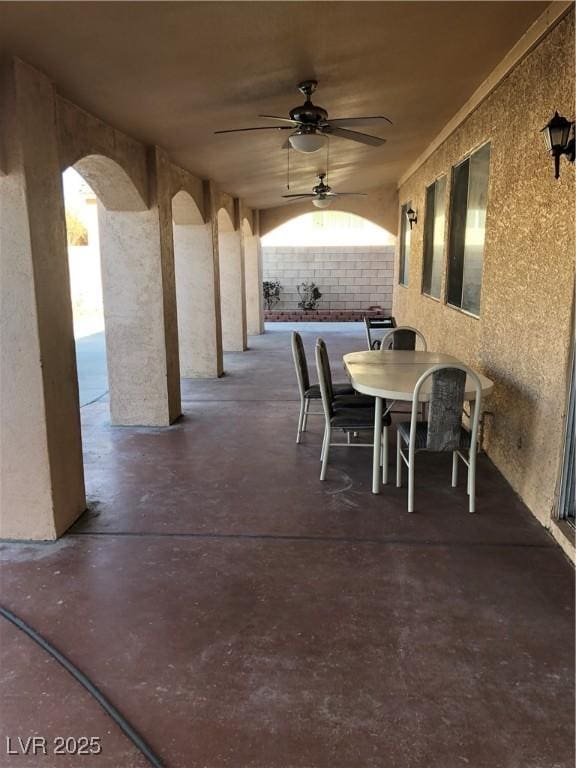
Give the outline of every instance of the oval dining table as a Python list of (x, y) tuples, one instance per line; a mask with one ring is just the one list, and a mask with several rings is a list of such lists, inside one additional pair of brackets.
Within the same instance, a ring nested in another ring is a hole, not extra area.
[[(356, 391), (375, 398), (372, 492), (377, 495), (380, 491), (380, 466), (382, 423), (384, 414), (390, 411), (396, 401), (405, 401), (412, 402), (414, 390), (417, 382), (424, 372), (434, 365), (455, 363), (462, 364), (457, 358), (447, 354), (433, 352), (398, 350), (376, 350), (349, 353), (343, 356), (344, 366), (351, 384)], [(473, 402), (476, 396), (476, 390), (473, 381), (467, 376), (464, 399)], [(432, 377), (423, 386), (420, 392), (419, 402), (425, 402), (429, 400), (432, 382)], [(479, 373), (482, 395), (489, 393), (493, 387), (493, 382)], [(385, 399), (387, 403), (385, 410), (383, 404)]]

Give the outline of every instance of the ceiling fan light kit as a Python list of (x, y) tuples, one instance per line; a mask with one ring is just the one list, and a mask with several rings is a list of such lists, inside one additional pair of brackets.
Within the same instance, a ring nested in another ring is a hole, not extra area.
[(366, 196), (365, 193), (343, 192), (339, 193), (333, 192), (331, 188), (324, 180), (326, 177), (326, 173), (322, 173), (318, 175), (319, 183), (313, 188), (311, 193), (299, 193), (283, 195), (283, 198), (288, 199), (292, 201), (310, 199), (314, 206), (321, 209), (329, 207), (335, 198), (339, 197), (360, 196)]
[[(311, 96), (316, 90), (318, 84), (316, 80), (311, 79), (300, 82), (297, 87), (305, 98), (304, 103), (291, 109), (287, 118), (273, 115), (259, 115), (260, 118), (276, 121), (282, 125), (220, 130), (214, 132), (217, 134), (269, 130), (292, 131), (282, 148), (292, 148), (299, 153), (310, 154), (317, 152), (326, 146), (330, 137), (337, 137), (374, 147), (379, 147), (385, 143), (386, 139), (350, 129), (360, 126), (380, 125), (384, 122), (392, 124), (389, 118), (382, 116), (371, 116), (329, 119), (327, 110), (312, 103)], [(338, 194), (348, 196), (359, 195), (363, 193), (334, 193), (324, 181), (326, 174), (319, 174), (320, 183), (314, 187), (312, 193), (283, 195), (284, 198), (299, 199), (312, 198), (312, 203), (318, 208), (327, 208)]]
[(306, 154), (314, 153), (324, 148), (328, 139), (326, 135), (310, 130), (301, 129), (290, 135), (289, 140), (290, 144), (295, 151)]

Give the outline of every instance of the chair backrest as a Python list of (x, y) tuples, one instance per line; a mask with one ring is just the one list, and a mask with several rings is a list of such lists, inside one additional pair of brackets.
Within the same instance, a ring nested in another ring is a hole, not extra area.
[(327, 420), (333, 415), (334, 411), (332, 405), (334, 398), (330, 365), (328, 354), (325, 342), (321, 338), (317, 338), (315, 354), (318, 379), (320, 387), (323, 409)]
[(310, 385), (309, 375), (307, 361), (303, 342), (300, 334), (294, 331), (292, 334), (292, 351), (300, 395), (304, 397), (305, 392), (309, 389)]
[(422, 333), (416, 329), (408, 326), (401, 326), (391, 330), (383, 337), (381, 345), (382, 350), (388, 349), (399, 350), (415, 350), (417, 338), (422, 344), (423, 351), (427, 351), (427, 343)]
[(375, 330), (392, 329), (396, 327), (396, 323), (394, 317), (391, 316), (386, 318), (372, 318), (365, 316), (364, 319), (365, 328), (368, 350), (380, 349), (381, 339), (372, 339), (371, 330)]
[(428, 423), (426, 449), (433, 451), (454, 451), (460, 446), (463, 407), (465, 395), (467, 378), (471, 380), (475, 389), (475, 405), (473, 411), (471, 427), (472, 426), (471, 445), (476, 445), (479, 417), (481, 405), (481, 384), (478, 375), (467, 366), (457, 363), (433, 365), (419, 379), (414, 389), (411, 422), (411, 444), (414, 443), (421, 389), (427, 379), (432, 376), (432, 384), (428, 402)]

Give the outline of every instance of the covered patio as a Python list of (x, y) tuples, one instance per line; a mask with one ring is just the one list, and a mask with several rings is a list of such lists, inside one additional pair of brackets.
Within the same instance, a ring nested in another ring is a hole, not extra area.
[[(574, 3), (559, 2), (0, 2), (0, 766), (8, 768), (507, 768), (571, 768), (574, 763), (574, 615), (576, 396), (574, 309), (575, 204), (574, 195)], [(414, 515), (411, 491), (395, 485), (399, 434), (416, 477)], [(389, 346), (365, 337), (363, 321), (399, 334)], [(295, 235), (294, 223), (317, 211), (313, 223), (329, 231)], [(294, 332), (300, 333), (314, 387), (304, 386), (303, 355)], [(316, 413), (297, 442), (307, 397)], [(460, 454), (472, 469), (468, 482), (454, 471)], [(345, 390), (342, 401), (330, 387), (330, 372)], [(344, 228), (359, 239), (359, 220), (366, 240), (343, 242)], [(76, 322), (89, 297), (92, 317)], [(331, 429), (344, 447), (329, 450)], [(363, 436), (369, 449), (348, 448)]]
[[(183, 417), (173, 429), (110, 428), (105, 401), (82, 409), (89, 510), (58, 544), (3, 544), (3, 600), (33, 618), (34, 625), (96, 681), (171, 767), (263, 765), (267, 768), (347, 768), (351, 765), (424, 767), (569, 766), (572, 760), (573, 598), (571, 565), (484, 454), (479, 458), (477, 515), (467, 514), (464, 488), (449, 488), (450, 456), (423, 453), (418, 462), (419, 514), (406, 515), (406, 490), (388, 486), (376, 497), (370, 491), (370, 463), (360, 450), (335, 452), (325, 484), (318, 481), (322, 419), (312, 420), (303, 445), (294, 443), (298, 407), (288, 329), (280, 324), (250, 341), (250, 352), (226, 354), (227, 377), (219, 381), (197, 381), (183, 389)], [(2, 625), (3, 733), (39, 733), (50, 739), (61, 733), (102, 736), (102, 754), (83, 758), (82, 765), (136, 768), (147, 764), (75, 681), (13, 627)], [(365, 346), (361, 324), (321, 327), (338, 374), (340, 355)], [(310, 353), (319, 327), (298, 324)], [(4, 765), (42, 766), (41, 759), (18, 756)], [(54, 766), (76, 766), (75, 758), (61, 758)]]

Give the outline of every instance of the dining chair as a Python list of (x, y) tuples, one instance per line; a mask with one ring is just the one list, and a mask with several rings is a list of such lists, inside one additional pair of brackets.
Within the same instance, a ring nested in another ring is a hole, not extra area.
[(372, 318), (365, 316), (364, 320), (366, 336), (368, 348), (369, 350), (380, 349), (381, 339), (376, 338), (372, 338), (371, 330), (388, 330), (396, 327), (396, 323), (394, 317), (391, 316), (386, 318)]
[(381, 342), (380, 349), (385, 350), (391, 349), (394, 350), (415, 350), (417, 339), (419, 339), (422, 345), (423, 351), (427, 351), (427, 343), (422, 333), (415, 328), (408, 326), (400, 326), (392, 329), (384, 335)]
[[(355, 407), (340, 404), (344, 401), (337, 399), (332, 388), (330, 366), (326, 345), (322, 339), (317, 339), (315, 355), (322, 402), (325, 419), (325, 427), (321, 455), (321, 467), (320, 480), (325, 481), (330, 449), (332, 447), (367, 447), (373, 449), (373, 442), (363, 443), (351, 442), (350, 435), (374, 429), (374, 398), (364, 398), (364, 403)], [(392, 422), (388, 412), (383, 419), (383, 430), (381, 438), (381, 451), (382, 481), (384, 485), (388, 482), (388, 428)], [(331, 442), (333, 430), (342, 430), (347, 436), (347, 443), (335, 443)], [(362, 396), (357, 396), (358, 401)]]
[[(386, 333), (382, 339), (380, 349), (383, 351), (394, 350), (405, 351), (415, 351), (417, 339), (419, 339), (422, 345), (423, 351), (427, 351), (427, 343), (422, 333), (416, 329), (409, 326), (398, 326)], [(425, 404), (421, 403), (421, 414), (423, 420), (425, 417)], [(394, 413), (406, 413), (405, 409), (398, 410), (394, 409)]]
[[(292, 351), (296, 373), (300, 398), (300, 407), (296, 442), (300, 444), (302, 433), (306, 431), (308, 416), (324, 416), (324, 411), (310, 411), (311, 400), (321, 401), (320, 384), (310, 384), (308, 365), (302, 337), (295, 330), (292, 334)], [(345, 396), (350, 397), (355, 397), (354, 389), (347, 383), (332, 384), (333, 393), (335, 397)]]
[[(461, 459), (468, 468), (467, 487), (470, 514), (475, 511), (476, 464), (478, 427), (481, 404), (481, 384), (478, 375), (467, 366), (456, 363), (434, 365), (424, 372), (417, 382), (413, 394), (411, 420), (397, 423), (397, 447), (396, 484), (399, 489), (402, 484), (402, 462), (408, 466), (408, 512), (414, 512), (414, 483), (415, 453), (421, 451), (452, 452), (452, 487), (456, 487), (458, 478), (458, 460)], [(467, 376), (472, 381), (475, 391), (474, 405), (470, 419), (471, 431), (462, 426), (462, 416)], [(420, 394), (423, 386), (431, 376), (432, 380), (428, 403), (428, 421), (418, 421), (417, 417)], [(408, 457), (402, 449), (403, 443), (408, 447)]]

